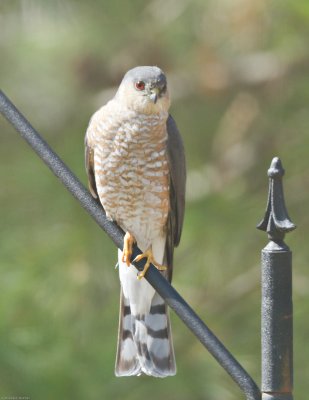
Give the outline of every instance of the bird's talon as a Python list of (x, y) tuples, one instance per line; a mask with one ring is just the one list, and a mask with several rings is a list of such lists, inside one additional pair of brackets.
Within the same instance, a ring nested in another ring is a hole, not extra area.
[(133, 261), (133, 262), (137, 262), (144, 258), (148, 258), (147, 259), (146, 263), (142, 271), (139, 272), (137, 276), (137, 279), (141, 280), (145, 275), (150, 266), (150, 264), (153, 264), (155, 267), (156, 268), (161, 271), (167, 270), (167, 267), (162, 265), (158, 263), (154, 260), (154, 257), (151, 249), (148, 249), (147, 251), (138, 255)]
[(143, 258), (148, 257), (144, 254), (146, 253), (142, 253), (140, 254), (134, 258), (133, 262), (137, 262), (141, 260)]
[(135, 238), (128, 232), (127, 231), (124, 237), (124, 244), (122, 258), (122, 262), (126, 263), (127, 266), (130, 266), (131, 262), (131, 258), (133, 250), (133, 246), (135, 241)]
[(142, 271), (137, 274), (137, 279), (140, 280), (145, 276), (145, 274), (144, 270)]

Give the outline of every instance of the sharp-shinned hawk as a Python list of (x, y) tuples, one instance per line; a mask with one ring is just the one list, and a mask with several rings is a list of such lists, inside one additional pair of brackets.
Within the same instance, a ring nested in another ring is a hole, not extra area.
[[(113, 220), (126, 232), (123, 251), (118, 251), (119, 274), (121, 283), (121, 294), (118, 341), (115, 375), (124, 376), (145, 374), (157, 377), (163, 377), (176, 374), (176, 368), (168, 310), (164, 301), (143, 277), (151, 262), (167, 279), (171, 280), (173, 264), (173, 249), (179, 244), (184, 216), (186, 174), (184, 150), (182, 141), (174, 120), (169, 113), (170, 100), (165, 74), (157, 67), (144, 66), (132, 69), (126, 73), (114, 98), (93, 115), (86, 133), (86, 165), (90, 190), (93, 196), (99, 199), (109, 219)], [(145, 269), (136, 276), (136, 269), (130, 264), (134, 242), (144, 252), (136, 259), (147, 258)]]

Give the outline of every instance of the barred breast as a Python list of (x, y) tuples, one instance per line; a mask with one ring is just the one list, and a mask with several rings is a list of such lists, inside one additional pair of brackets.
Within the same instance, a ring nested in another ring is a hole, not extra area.
[(88, 135), (94, 144), (94, 159), (96, 183), (99, 197), (108, 217), (116, 222), (125, 230), (133, 234), (137, 240), (142, 250), (146, 250), (154, 238), (163, 233), (169, 209), (169, 169), (166, 149), (167, 133), (166, 128), (167, 112), (149, 115), (137, 113), (131, 110), (123, 109), (114, 109), (111, 101), (105, 108), (97, 113), (91, 122)]

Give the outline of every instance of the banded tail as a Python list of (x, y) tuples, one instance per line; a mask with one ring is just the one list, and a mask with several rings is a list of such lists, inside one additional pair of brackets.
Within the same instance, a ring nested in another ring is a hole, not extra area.
[(162, 377), (171, 376), (176, 374), (176, 366), (171, 332), (170, 321), (167, 307), (163, 299), (155, 292), (151, 304), (149, 313), (134, 315), (128, 300), (124, 297), (123, 290), (121, 293), (118, 341), (115, 371), (116, 376), (128, 376), (145, 374), (156, 377)]

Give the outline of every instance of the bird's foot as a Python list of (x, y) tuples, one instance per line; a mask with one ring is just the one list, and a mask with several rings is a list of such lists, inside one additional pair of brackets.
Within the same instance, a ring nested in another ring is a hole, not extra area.
[(133, 235), (132, 235), (128, 232), (127, 231), (124, 237), (124, 244), (122, 256), (122, 262), (126, 263), (127, 266), (130, 266), (131, 262), (131, 258), (133, 250), (133, 246), (135, 242), (135, 239)]
[(151, 248), (148, 249), (148, 250), (143, 253), (138, 255), (133, 261), (135, 261), (137, 262), (144, 258), (148, 258), (147, 259), (146, 263), (142, 271), (138, 273), (137, 277), (139, 280), (143, 278), (145, 275), (150, 266), (150, 264), (153, 264), (158, 270), (163, 271), (167, 269), (167, 267), (160, 264), (155, 261), (154, 258), (153, 253)]

